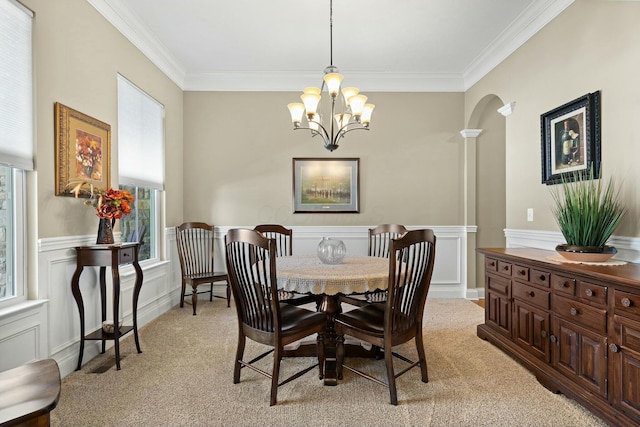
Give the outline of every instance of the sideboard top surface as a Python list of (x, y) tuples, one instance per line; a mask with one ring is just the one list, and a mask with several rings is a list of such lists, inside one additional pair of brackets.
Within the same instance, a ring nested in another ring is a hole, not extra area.
[(533, 263), (542, 268), (556, 268), (571, 274), (575, 274), (598, 280), (607, 281), (614, 281), (618, 283), (640, 288), (640, 264), (628, 262), (623, 265), (594, 265), (580, 264), (556, 261), (550, 257), (558, 256), (557, 252), (553, 251), (531, 248), (481, 248), (477, 251), (487, 256), (494, 256), (510, 260), (516, 263)]

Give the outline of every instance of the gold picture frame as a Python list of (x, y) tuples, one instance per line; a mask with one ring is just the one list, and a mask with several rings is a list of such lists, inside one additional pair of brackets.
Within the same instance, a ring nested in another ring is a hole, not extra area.
[(109, 188), (110, 182), (110, 141), (111, 129), (110, 125), (57, 102), (54, 104), (55, 130), (55, 196), (76, 196), (72, 191), (74, 187), (83, 182), (89, 184), (82, 187), (78, 196), (83, 197), (89, 197), (92, 185), (94, 190), (105, 190)]

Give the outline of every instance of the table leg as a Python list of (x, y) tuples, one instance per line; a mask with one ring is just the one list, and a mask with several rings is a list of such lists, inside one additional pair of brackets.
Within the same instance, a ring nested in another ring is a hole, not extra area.
[(133, 262), (133, 266), (136, 272), (136, 280), (134, 288), (133, 299), (133, 323), (135, 342), (138, 353), (142, 353), (140, 346), (138, 333), (137, 320), (137, 311), (138, 301), (143, 279), (143, 273), (141, 268), (137, 262)]
[[(107, 311), (106, 304), (106, 267), (99, 267), (99, 281), (101, 301), (101, 317), (102, 321), (101, 326), (106, 320), (106, 309)], [(104, 354), (106, 350), (106, 340), (102, 338), (101, 343), (101, 353)]]
[(82, 298), (79, 287), (79, 279), (81, 274), (83, 270), (83, 266), (77, 266), (72, 278), (71, 284), (72, 292), (78, 308), (80, 320), (80, 344), (78, 362), (76, 370), (80, 370), (83, 356), (84, 346), (85, 325), (84, 312), (84, 306)]
[(336, 349), (337, 345), (336, 335), (334, 325), (334, 321), (335, 315), (341, 313), (341, 307), (337, 296), (327, 295), (323, 295), (319, 305), (319, 310), (325, 312), (327, 316), (327, 328), (324, 336), (325, 354), (324, 379), (324, 385), (333, 386), (337, 385)]
[(119, 305), (120, 283), (119, 270), (117, 265), (112, 267), (113, 291), (113, 322), (114, 328), (113, 332), (114, 338), (114, 347), (115, 351), (116, 363), (117, 370), (121, 370), (120, 363), (119, 343), (120, 331), (120, 326), (118, 321), (119, 315)]

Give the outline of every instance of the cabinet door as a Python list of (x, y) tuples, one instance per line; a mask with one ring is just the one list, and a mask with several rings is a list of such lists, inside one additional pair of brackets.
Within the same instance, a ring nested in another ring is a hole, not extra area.
[(548, 312), (533, 307), (517, 299), (514, 299), (514, 338), (517, 343), (540, 359), (546, 362), (550, 361), (549, 340), (550, 316)]
[(487, 324), (492, 326), (498, 331), (511, 338), (511, 299), (510, 295), (511, 289), (511, 280), (506, 278), (492, 275), (486, 275), (486, 287), (487, 293), (485, 303), (485, 320)]
[(614, 320), (614, 332), (613, 341), (610, 346), (611, 354), (612, 384), (611, 384), (613, 403), (616, 407), (640, 421), (640, 322), (634, 321), (615, 315)]
[(603, 335), (584, 328), (560, 318), (554, 316), (554, 325), (551, 340), (554, 344), (552, 348), (552, 364), (556, 369), (586, 388), (606, 398), (607, 394), (607, 337)]

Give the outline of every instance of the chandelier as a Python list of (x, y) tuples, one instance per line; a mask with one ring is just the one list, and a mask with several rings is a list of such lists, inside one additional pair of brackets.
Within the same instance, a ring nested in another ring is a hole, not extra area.
[[(311, 131), (312, 137), (320, 136), (326, 149), (332, 152), (338, 148), (340, 140), (349, 132), (355, 130), (369, 130), (372, 113), (375, 105), (367, 103), (367, 96), (360, 94), (358, 89), (354, 87), (346, 87), (341, 90), (343, 76), (333, 64), (333, 33), (332, 6), (333, 0), (330, 0), (330, 65), (324, 69), (324, 77), (321, 87), (306, 87), (301, 96), (302, 103), (289, 103), (288, 107), (291, 114), (294, 130), (307, 129)], [(319, 110), (322, 90), (326, 88), (330, 97), (330, 113), (328, 117), (324, 117)], [(303, 115), (306, 119), (306, 126), (303, 125)], [(342, 97), (338, 97), (341, 92)]]

